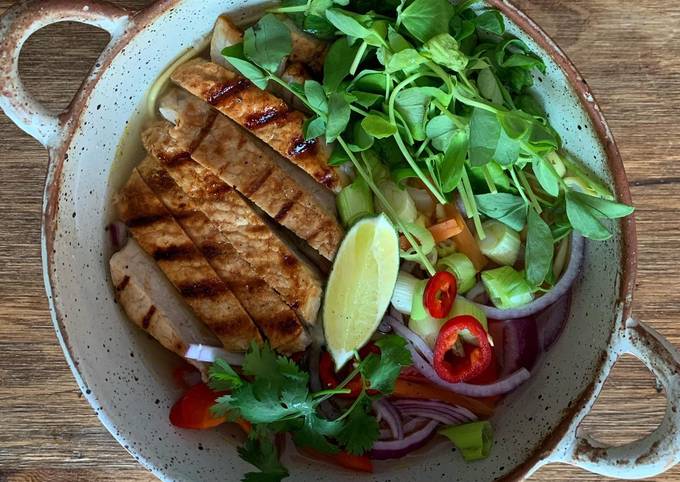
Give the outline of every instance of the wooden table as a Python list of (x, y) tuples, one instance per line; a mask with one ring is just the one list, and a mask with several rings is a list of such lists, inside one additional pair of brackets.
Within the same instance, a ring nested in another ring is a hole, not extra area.
[[(680, 275), (676, 256), (680, 256), (680, 190), (680, 13), (680, 5), (672, 0), (621, 1), (617, 0), (520, 0), (521, 4), (557, 41), (578, 66), (596, 94), (616, 136), (625, 161), (637, 210), (640, 258), (635, 313), (680, 346)], [(55, 338), (43, 290), (39, 244), (41, 198), (47, 156), (41, 147), (0, 114), (0, 144), (2, 187), (0, 191), (0, 481), (140, 481), (153, 479), (107, 433), (79, 392)], [(30, 40), (21, 62), (26, 84), (43, 103), (56, 110), (64, 107), (108, 38), (104, 33), (79, 25), (60, 25), (41, 31)], [(607, 443), (625, 443), (652, 431), (661, 419), (666, 404), (650, 373), (634, 358), (620, 360), (585, 428)], [(552, 466), (539, 471), (534, 480), (572, 481), (602, 480), (577, 469), (565, 466)], [(680, 466), (656, 480), (680, 480)], [(116, 2), (131, 7), (142, 7), (148, 0), (126, 0)], [(0, 13), (14, 2), (0, 0)]]

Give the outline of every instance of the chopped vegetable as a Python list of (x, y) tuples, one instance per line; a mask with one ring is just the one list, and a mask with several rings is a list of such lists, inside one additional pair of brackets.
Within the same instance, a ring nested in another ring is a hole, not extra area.
[(459, 295), (454, 303), (451, 311), (448, 316), (450, 318), (466, 315), (473, 317), (479, 321), (486, 331), (488, 331), (488, 321), (485, 312), (474, 303)]
[[(382, 192), (385, 198), (392, 207), (399, 219), (404, 223), (412, 223), (416, 221), (418, 214), (415, 203), (409, 193), (406, 189), (400, 189), (393, 181), (384, 181), (378, 185)], [(376, 203), (379, 212), (388, 212), (382, 201), (379, 198)]]
[(446, 317), (451, 309), (457, 293), (457, 284), (455, 276), (448, 272), (440, 271), (433, 276), (428, 282), (425, 288), (423, 302), (429, 314), (433, 317), (438, 319), (442, 319)]
[(443, 258), (438, 261), (437, 266), (438, 269), (445, 269), (452, 273), (456, 276), (458, 289), (458, 293), (465, 293), (474, 287), (477, 281), (476, 277), (477, 271), (474, 265), (466, 255), (462, 253), (454, 253)]
[(491, 424), (487, 421), (479, 421), (465, 424), (447, 427), (439, 432), (441, 434), (449, 438), (460, 452), (464, 459), (469, 462), (483, 459), (488, 456), (493, 442), (493, 432)]
[(446, 240), (450, 239), (456, 236), (462, 232), (462, 228), (455, 219), (452, 219), (433, 225), (428, 228), (432, 235), (435, 243), (439, 243)]
[(458, 405), (470, 410), (480, 417), (486, 417), (491, 415), (494, 409), (493, 406), (481, 400), (460, 395), (434, 385), (425, 379), (421, 381), (414, 381), (400, 377), (396, 382), (393, 394), (394, 397), (428, 400), (439, 400), (454, 405)]
[(414, 289), (411, 307), (410, 320), (421, 320), (430, 317), (424, 304), (424, 294), (428, 281), (429, 280), (419, 280)]
[(391, 303), (396, 310), (404, 314), (410, 314), (412, 310), (414, 295), (418, 288), (419, 284), (425, 285), (425, 280), (420, 280), (409, 273), (401, 270), (398, 275), (393, 294), (392, 293)]
[(358, 221), (363, 218), (374, 214), (373, 196), (366, 182), (361, 178), (357, 178), (352, 184), (344, 188), (337, 196), (336, 201), (339, 215), (342, 222), (346, 228), (350, 228)]
[(515, 264), (519, 255), (521, 244), (519, 233), (509, 227), (505, 224), (495, 220), (489, 220), (483, 224), (486, 237), (482, 240), (478, 240), (479, 246), (483, 254), (497, 263), (503, 265), (511, 266)]
[(504, 266), (499, 268), (482, 272), (482, 280), (487, 292), (495, 306), (501, 309), (508, 309), (515, 308), (529, 303), (534, 299), (533, 288), (524, 278), (523, 274), (508, 266)]
[(437, 319), (427, 314), (423, 317), (418, 319), (411, 318), (409, 322), (409, 328), (420, 337), (432, 348), (435, 346), (437, 337), (441, 328), (445, 322), (447, 318)]
[(455, 244), (459, 251), (467, 256), (473, 263), (478, 271), (484, 268), (487, 264), (487, 260), (482, 253), (474, 236), (469, 229), (462, 216), (454, 204), (446, 204), (445, 209), (446, 213), (452, 218), (454, 218), (462, 229), (460, 233), (453, 238)]
[(469, 381), (482, 374), (492, 362), (492, 349), (486, 331), (479, 321), (471, 316), (459, 316), (448, 321), (441, 329), (435, 345), (434, 356), (434, 369), (438, 376), (449, 383), (457, 383)]
[(225, 394), (224, 392), (218, 392), (214, 391), (204, 383), (200, 383), (190, 388), (175, 404), (170, 411), (170, 420), (173, 425), (177, 427), (189, 429), (198, 429), (200, 430), (213, 428), (227, 422), (226, 416), (216, 416), (212, 414), (211, 408), (215, 403), (217, 399)]

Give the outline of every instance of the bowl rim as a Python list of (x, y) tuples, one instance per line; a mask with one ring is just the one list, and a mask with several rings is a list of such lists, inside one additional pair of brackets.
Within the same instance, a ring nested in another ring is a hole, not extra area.
[[(53, 258), (59, 211), (59, 201), (65, 157), (79, 128), (91, 94), (115, 58), (138, 33), (154, 22), (170, 9), (174, 8), (187, 0), (158, 0), (137, 13), (121, 8), (117, 10), (130, 13), (130, 23), (124, 34), (117, 39), (99, 60), (100, 67), (87, 78), (66, 112), (60, 116), (64, 130), (59, 144), (49, 149), (49, 165), (44, 197), (41, 235), (43, 274), (50, 312), (56, 334), (67, 362), (86, 399), (93, 408), (97, 406), (97, 398), (87, 387), (79, 369), (79, 362), (74, 359), (72, 348), (62, 315), (54, 300), (58, 285), (53, 280), (53, 275), (59, 270)], [(607, 158), (607, 164), (613, 177), (615, 192), (621, 202), (632, 204), (632, 199), (622, 158), (607, 122), (589, 86), (568, 56), (544, 30), (517, 6), (509, 0), (482, 0), (487, 5), (500, 11), (536, 42), (561, 69), (591, 121)], [(598, 394), (597, 379), (606, 367), (606, 356), (592, 372), (592, 380), (582, 392), (571, 408), (563, 412), (562, 419), (554, 430), (537, 444), (538, 448), (501, 480), (522, 480), (545, 461), (568, 433), (571, 422), (588, 402)], [(621, 221), (622, 255), (619, 293), (617, 303), (621, 308), (622, 316), (618, 322), (612, 319), (611, 341), (618, 331), (625, 329), (625, 322), (631, 315), (637, 260), (637, 239), (634, 214)], [(121, 445), (126, 446), (123, 437), (116, 435), (116, 428), (104, 411), (96, 410), (96, 414), (100, 421)], [(160, 477), (165, 476), (161, 469), (131, 448), (127, 448), (128, 452), (145, 467)], [(102, 2), (94, 8), (108, 8)]]

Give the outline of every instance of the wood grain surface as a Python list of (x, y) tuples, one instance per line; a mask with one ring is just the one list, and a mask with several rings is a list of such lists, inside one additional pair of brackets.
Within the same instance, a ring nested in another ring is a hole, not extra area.
[[(580, 69), (599, 100), (622, 151), (637, 208), (639, 244), (639, 269), (634, 313), (680, 346), (680, 276), (678, 269), (680, 253), (680, 19), (680, 4), (674, 0), (519, 0), (519, 4), (556, 40)], [(52, 328), (43, 289), (39, 245), (41, 198), (47, 157), (42, 148), (0, 113), (0, 348), (0, 481), (145, 481), (154, 479), (121, 448), (101, 425), (79, 391), (66, 364)], [(55, 112), (65, 107), (108, 39), (104, 33), (82, 25), (63, 24), (46, 28), (30, 39), (20, 59), (24, 81), (37, 98)], [(629, 442), (654, 430), (662, 416), (666, 403), (649, 372), (632, 357), (619, 361), (596, 407), (583, 426), (603, 441), (615, 444)], [(537, 473), (532, 480), (593, 481), (602, 479), (569, 466), (550, 466)], [(655, 480), (680, 481), (680, 466)], [(143, 0), (127, 0), (115, 2), (136, 9), (150, 2)], [(0, 13), (15, 2), (0, 0)]]

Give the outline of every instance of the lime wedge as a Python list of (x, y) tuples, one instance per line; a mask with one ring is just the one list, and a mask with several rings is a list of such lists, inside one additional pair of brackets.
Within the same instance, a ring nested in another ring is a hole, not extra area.
[(377, 217), (364, 219), (355, 224), (344, 239), (336, 257), (328, 282), (323, 309), (323, 323), (327, 345), (338, 370), (353, 357), (354, 352), (363, 346), (375, 332), (387, 308), (394, 290), (399, 269), (399, 250), (398, 235), (391, 223), (384, 214)]

